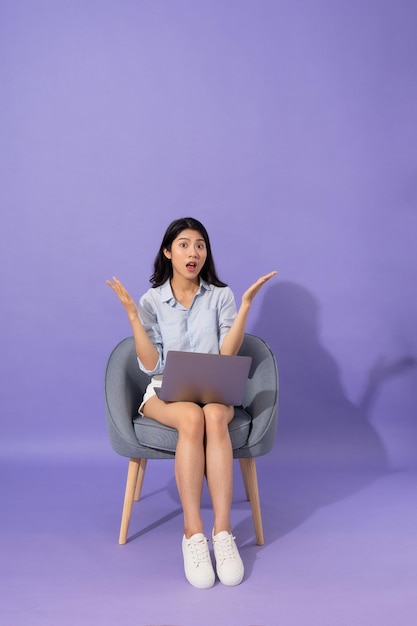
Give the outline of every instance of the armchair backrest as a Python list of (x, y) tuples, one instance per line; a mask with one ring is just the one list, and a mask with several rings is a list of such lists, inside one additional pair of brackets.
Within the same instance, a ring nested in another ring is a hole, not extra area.
[(252, 362), (243, 403), (243, 407), (252, 417), (252, 428), (247, 444), (235, 452), (235, 456), (241, 458), (254, 457), (263, 455), (270, 451), (274, 443), (276, 433), (278, 409), (279, 388), (278, 371), (275, 356), (266, 342), (260, 337), (246, 333), (239, 354), (252, 356)]

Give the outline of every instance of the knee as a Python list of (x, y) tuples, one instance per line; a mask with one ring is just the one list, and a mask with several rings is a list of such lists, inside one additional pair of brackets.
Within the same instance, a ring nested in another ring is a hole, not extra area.
[(191, 439), (203, 439), (205, 427), (205, 423), (203, 410), (198, 405), (191, 403), (187, 403), (183, 408), (181, 416), (180, 425), (178, 429), (180, 434), (181, 435)]
[(204, 406), (204, 414), (205, 418), (206, 432), (220, 435), (228, 432), (228, 425), (233, 417), (233, 407), (229, 407), (221, 404), (212, 404)]

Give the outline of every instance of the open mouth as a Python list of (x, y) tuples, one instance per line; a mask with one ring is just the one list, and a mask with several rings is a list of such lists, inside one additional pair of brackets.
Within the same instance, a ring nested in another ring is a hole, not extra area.
[(197, 268), (197, 264), (194, 262), (189, 262), (191, 263), (187, 263), (186, 266), (188, 270), (193, 271)]

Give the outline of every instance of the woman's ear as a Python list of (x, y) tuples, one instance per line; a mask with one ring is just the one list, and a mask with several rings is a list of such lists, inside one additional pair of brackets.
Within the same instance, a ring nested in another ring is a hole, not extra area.
[(167, 259), (171, 259), (171, 251), (166, 248), (164, 248), (163, 251), (164, 255)]

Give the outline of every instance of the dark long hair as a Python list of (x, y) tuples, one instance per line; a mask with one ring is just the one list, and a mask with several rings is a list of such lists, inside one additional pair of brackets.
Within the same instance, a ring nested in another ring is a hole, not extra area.
[(171, 260), (166, 257), (164, 253), (165, 249), (170, 251), (173, 242), (182, 231), (188, 229), (198, 231), (202, 236), (206, 244), (207, 257), (204, 265), (200, 273), (201, 278), (210, 284), (220, 287), (227, 286), (218, 278), (211, 250), (210, 240), (207, 231), (201, 222), (191, 217), (176, 219), (168, 226), (164, 236), (159, 250), (154, 262), (154, 271), (150, 279), (153, 287), (159, 287), (174, 275)]

